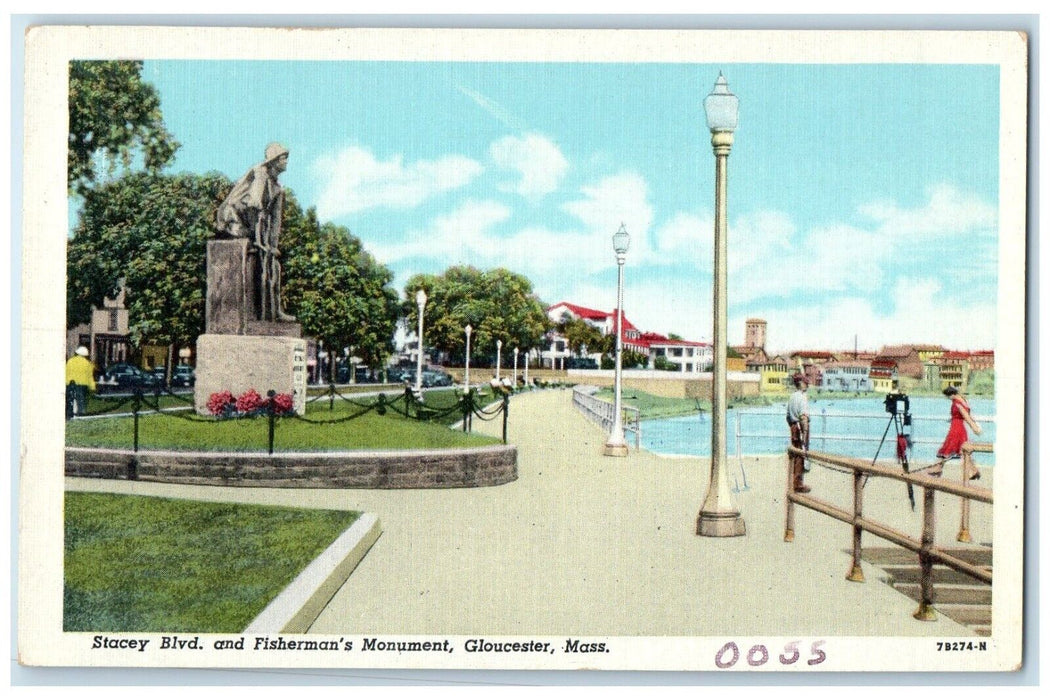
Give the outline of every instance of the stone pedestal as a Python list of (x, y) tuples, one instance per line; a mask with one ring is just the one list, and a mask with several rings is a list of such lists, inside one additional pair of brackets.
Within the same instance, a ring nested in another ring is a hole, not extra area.
[(255, 335), (278, 336), (296, 338), (301, 337), (301, 325), (296, 322), (260, 321), (258, 292), (255, 288), (257, 257), (247, 238), (211, 239), (207, 245), (207, 291), (205, 309), (205, 333), (210, 334)]
[(306, 342), (303, 338), (278, 336), (209, 334), (198, 336), (195, 393), (195, 410), (202, 415), (210, 415), (206, 404), (213, 393), (229, 390), (235, 398), (249, 389), (253, 389), (265, 398), (269, 390), (292, 395), (294, 411), (299, 415), (305, 414), (307, 376), (306, 369)]

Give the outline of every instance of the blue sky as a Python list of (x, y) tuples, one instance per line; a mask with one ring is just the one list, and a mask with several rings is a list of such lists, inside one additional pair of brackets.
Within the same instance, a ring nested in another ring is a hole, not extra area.
[(260, 159), (266, 143), (280, 140), (292, 153), (283, 183), (324, 219), (346, 226), (395, 274), (398, 289), (416, 272), (440, 272), (450, 265), (501, 266), (529, 276), (544, 302), (569, 301), (606, 310), (615, 306), (616, 268), (610, 239), (622, 221), (632, 237), (626, 265), (625, 311), (643, 329), (710, 341), (714, 158), (701, 104), (721, 70), (740, 99), (740, 121), (729, 163), (729, 340), (742, 343), (745, 318), (766, 318), (769, 349), (852, 348), (855, 334), (862, 349), (898, 342), (937, 342), (961, 349), (994, 346), (997, 281), (999, 78), (995, 65), (888, 65), (147, 61), (143, 76), (160, 90), (165, 122), (182, 144), (172, 171), (219, 171), (235, 179)]

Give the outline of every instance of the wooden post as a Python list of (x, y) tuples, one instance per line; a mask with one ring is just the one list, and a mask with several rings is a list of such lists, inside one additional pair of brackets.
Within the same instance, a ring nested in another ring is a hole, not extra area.
[(853, 532), (852, 547), (852, 566), (846, 580), (857, 582), (864, 582), (865, 580), (861, 564), (862, 544), (862, 535), (863, 529), (859, 522), (862, 516), (863, 496), (863, 489), (865, 482), (865, 474), (855, 469), (853, 473), (854, 492)]
[[(957, 541), (967, 543), (971, 542), (972, 538), (969, 530), (970, 514), (970, 500), (965, 497), (960, 497), (961, 504), (960, 527), (957, 537)], [(971, 473), (974, 468), (973, 459), (973, 449), (969, 442), (961, 447), (962, 457), (962, 473), (961, 477), (963, 484), (967, 484)]]
[(933, 609), (933, 560), (928, 552), (933, 545), (935, 534), (935, 489), (928, 487), (924, 487), (923, 506), (923, 526), (919, 556), (921, 569), (920, 576), (920, 604), (913, 616), (917, 619), (923, 621), (935, 621), (937, 617)]
[(794, 542), (794, 509), (795, 505), (792, 499), (794, 492), (793, 463), (793, 457), (790, 452), (790, 447), (787, 456), (787, 474), (786, 499), (786, 519), (784, 539), (785, 542)]

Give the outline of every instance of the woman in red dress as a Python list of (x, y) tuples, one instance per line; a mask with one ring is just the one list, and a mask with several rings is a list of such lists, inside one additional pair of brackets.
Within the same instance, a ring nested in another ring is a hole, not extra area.
[[(964, 397), (960, 395), (957, 388), (950, 386), (943, 391), (944, 395), (951, 399), (951, 418), (949, 430), (945, 440), (937, 454), (938, 459), (952, 459), (960, 456), (962, 446), (968, 439), (966, 428), (967, 424), (978, 436), (982, 432), (981, 428), (971, 416), (969, 406)], [(980, 478), (980, 473), (975, 467), (975, 473), (969, 476), (970, 480)]]

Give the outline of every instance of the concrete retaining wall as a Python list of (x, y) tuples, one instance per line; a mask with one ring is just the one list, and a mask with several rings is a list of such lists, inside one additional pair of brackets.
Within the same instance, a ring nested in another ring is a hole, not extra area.
[(66, 447), (65, 474), (71, 476), (152, 481), (172, 483), (256, 487), (397, 489), (402, 488), (446, 488), (492, 486), (511, 482), (517, 479), (516, 448), (512, 444), (481, 447), (430, 451), (425, 450), (311, 453), (282, 453), (271, 455), (261, 453), (145, 451)]
[[(649, 370), (623, 370), (623, 383), (624, 387), (667, 398), (686, 398), (711, 399), (711, 373), (690, 374)], [(727, 375), (727, 394), (730, 399), (759, 395), (759, 374), (730, 372)], [(567, 370), (567, 379), (596, 386), (611, 387), (614, 382), (614, 370)]]

